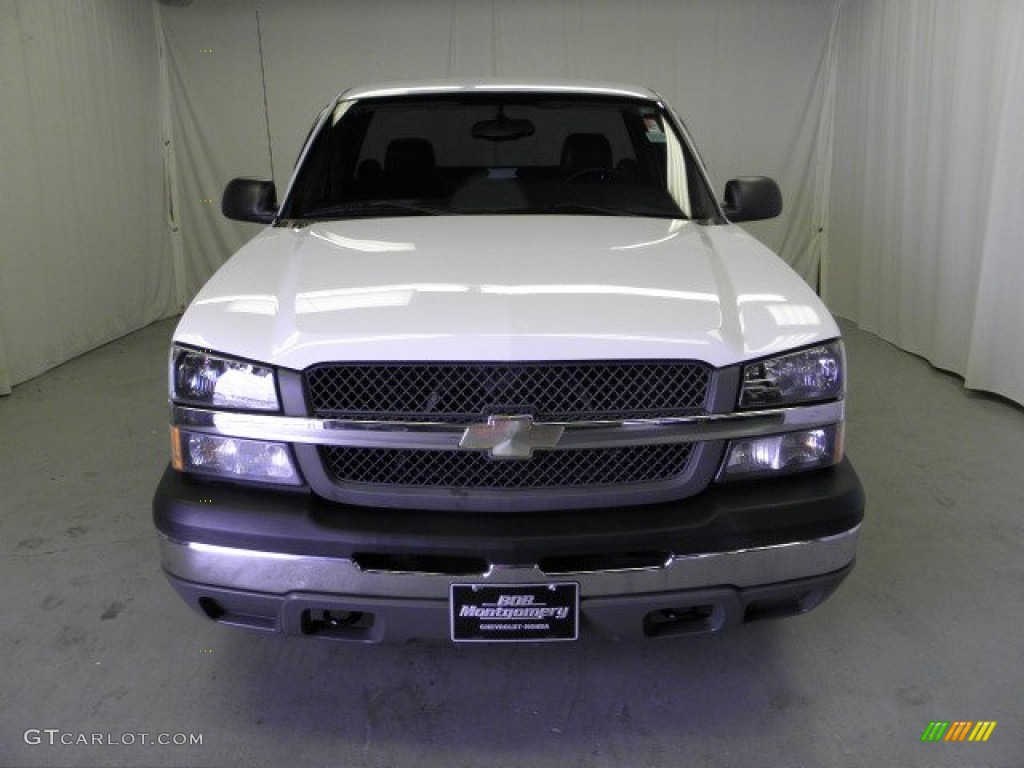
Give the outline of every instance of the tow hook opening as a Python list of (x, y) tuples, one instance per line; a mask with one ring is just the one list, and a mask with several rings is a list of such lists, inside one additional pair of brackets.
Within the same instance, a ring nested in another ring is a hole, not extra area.
[(332, 609), (319, 609), (315, 610), (304, 610), (301, 615), (301, 631), (305, 635), (340, 636), (358, 633), (373, 626), (374, 614), (358, 611), (351, 611)]
[(716, 615), (715, 605), (705, 604), (701, 605), (662, 609), (648, 613), (644, 618), (644, 634), (649, 637), (663, 637), (714, 632), (721, 627), (722, 622), (721, 617)]

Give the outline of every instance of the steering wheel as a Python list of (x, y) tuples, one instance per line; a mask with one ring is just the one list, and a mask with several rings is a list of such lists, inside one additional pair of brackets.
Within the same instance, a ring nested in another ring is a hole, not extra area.
[(589, 179), (597, 181), (606, 181), (611, 179), (615, 176), (613, 169), (604, 167), (585, 167), (574, 172), (567, 176), (562, 183), (570, 183), (590, 178)]

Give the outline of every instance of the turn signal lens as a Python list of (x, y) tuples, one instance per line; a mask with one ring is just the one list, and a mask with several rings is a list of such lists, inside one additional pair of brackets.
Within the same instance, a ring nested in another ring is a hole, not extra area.
[(172, 463), (175, 469), (237, 480), (295, 485), (302, 483), (288, 446), (282, 443), (251, 440), (200, 433), (195, 433), (175, 428), (172, 432)]
[(840, 462), (843, 454), (843, 424), (836, 424), (813, 429), (764, 437), (731, 441), (726, 456), (718, 476), (718, 481), (724, 481), (770, 475), (785, 474), (831, 466)]

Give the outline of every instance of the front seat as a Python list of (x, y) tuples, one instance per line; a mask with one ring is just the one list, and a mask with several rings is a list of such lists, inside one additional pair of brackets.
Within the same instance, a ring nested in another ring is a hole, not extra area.
[(563, 180), (570, 180), (586, 171), (593, 171), (595, 177), (606, 177), (612, 174), (612, 150), (607, 137), (598, 133), (576, 133), (568, 135), (563, 144), (561, 159), (561, 173)]
[(383, 171), (384, 188), (388, 195), (394, 197), (427, 197), (436, 196), (435, 161), (434, 149), (428, 140), (421, 138), (403, 138), (392, 140), (387, 146)]

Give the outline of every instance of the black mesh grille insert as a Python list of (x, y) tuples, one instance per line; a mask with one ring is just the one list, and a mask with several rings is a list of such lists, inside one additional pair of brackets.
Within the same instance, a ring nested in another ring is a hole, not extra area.
[(605, 362), (527, 363), (467, 363), (323, 364), (308, 368), (304, 375), (314, 415), (321, 417), (469, 422), (492, 413), (530, 413), (539, 421), (570, 421), (693, 415), (705, 411), (711, 377), (711, 368), (699, 362)]
[(325, 468), (336, 482), (413, 487), (483, 488), (561, 488), (582, 486), (631, 484), (666, 480), (684, 473), (693, 448), (693, 444), (673, 444), (562, 451), (537, 451), (529, 461), (493, 460), (486, 453), (471, 452), (336, 447), (320, 447)]

